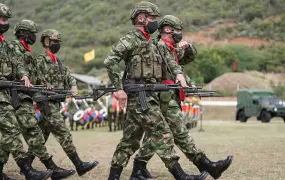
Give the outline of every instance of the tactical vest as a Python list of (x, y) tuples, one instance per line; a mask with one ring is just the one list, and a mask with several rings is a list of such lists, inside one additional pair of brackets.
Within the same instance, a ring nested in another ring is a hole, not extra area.
[(5, 41), (4, 43), (0, 43), (0, 79), (7, 80), (14, 80), (16, 77), (16, 71), (15, 67), (13, 67), (12, 61), (14, 60), (15, 56), (13, 54), (12, 50)]
[(140, 83), (138, 82), (144, 83), (142, 82), (151, 83), (157, 83), (161, 81), (162, 77), (162, 59), (158, 52), (157, 48), (152, 43), (152, 41), (144, 41), (138, 40), (136, 46), (132, 52), (130, 56), (130, 58), (127, 64), (127, 79), (133, 82)]
[[(38, 56), (41, 57), (45, 60), (46, 66), (44, 66), (48, 69), (45, 69), (45, 73), (47, 74), (43, 75), (48, 78), (48, 83), (52, 84), (55, 88), (59, 88), (70, 89), (68, 82), (64, 82), (67, 81), (66, 75), (67, 67), (66, 69), (63, 65), (62, 70), (63, 74), (61, 74), (60, 68), (58, 63), (56, 64), (53, 63), (51, 59), (46, 55), (42, 54)], [(57, 58), (57, 62), (59, 61)]]

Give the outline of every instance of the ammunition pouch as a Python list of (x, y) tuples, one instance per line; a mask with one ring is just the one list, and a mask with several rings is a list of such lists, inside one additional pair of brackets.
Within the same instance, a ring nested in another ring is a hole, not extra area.
[(128, 69), (130, 77), (131, 80), (150, 79), (152, 78), (157, 79), (161, 79), (162, 77), (162, 60), (160, 56), (157, 52), (154, 52), (155, 48), (153, 48), (154, 45), (150, 42), (142, 42), (140, 46), (140, 48), (133, 53), (132, 56)]
[(161, 111), (164, 116), (167, 115), (167, 111), (169, 104), (170, 100), (171, 100), (173, 95), (173, 91), (169, 91), (165, 92), (161, 92), (159, 95), (160, 101), (160, 105)]

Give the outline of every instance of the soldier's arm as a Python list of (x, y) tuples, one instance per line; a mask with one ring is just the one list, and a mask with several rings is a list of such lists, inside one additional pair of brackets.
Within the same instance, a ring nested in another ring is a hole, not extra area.
[(24, 55), (18, 51), (16, 51), (15, 47), (10, 44), (9, 45), (9, 58), (11, 59), (12, 65), (15, 69), (16, 77), (17, 79), (21, 79), (23, 76), (27, 76), (28, 78), (28, 72), (25, 70), (24, 65)]
[(195, 81), (194, 81), (186, 74), (184, 74), (185, 79), (188, 85), (195, 85), (196, 84)]
[(47, 67), (46, 62), (44, 57), (40, 55), (40, 56), (37, 57), (35, 61), (36, 61), (37, 69), (37, 73), (38, 75), (37, 80), (38, 84), (42, 85), (46, 85), (48, 83), (52, 83), (49, 81), (51, 81), (50, 77), (47, 71)]
[(104, 64), (106, 69), (108, 73), (109, 78), (111, 82), (115, 87), (117, 90), (122, 89), (123, 89), (122, 84), (122, 78), (120, 74), (120, 71), (119, 64), (122, 59), (126, 60), (127, 55), (132, 49), (132, 43), (130, 39), (126, 37), (124, 37), (120, 39), (120, 41), (114, 46), (113, 46), (111, 51), (104, 61)]
[(194, 61), (197, 54), (195, 47), (192, 45), (191, 44), (188, 48), (184, 49), (176, 49), (176, 50), (178, 57), (179, 61), (179, 65), (184, 65), (188, 64), (193, 61)]
[(183, 73), (183, 70), (181, 66), (176, 63), (176, 59), (172, 57), (174, 56), (173, 55), (171, 51), (166, 48), (166, 46), (160, 45), (158, 45), (158, 47), (160, 50), (164, 55), (164, 57), (166, 60), (170, 69), (170, 70), (174, 76), (178, 76), (176, 75), (181, 74)]
[(66, 71), (65, 75), (67, 79), (67, 81), (69, 85), (69, 87), (76, 86), (77, 86), (76, 81), (76, 79), (72, 76), (70, 71), (69, 68), (68, 69), (65, 65), (65, 73)]

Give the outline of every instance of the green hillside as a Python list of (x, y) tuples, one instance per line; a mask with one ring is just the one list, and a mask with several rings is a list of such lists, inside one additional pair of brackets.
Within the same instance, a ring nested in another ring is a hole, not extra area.
[[(12, 9), (13, 15), (11, 22), (12, 27), (15, 23), (21, 19), (30, 19), (35, 21), (40, 27), (40, 32), (47, 28), (52, 28), (57, 29), (63, 33), (63, 42), (59, 57), (67, 63), (71, 68), (73, 72), (96, 75), (97, 70), (103, 67), (103, 61), (113, 44), (118, 41), (119, 37), (126, 33), (132, 27), (129, 18), (129, 13), (134, 4), (140, 1), (128, 0), (121, 1), (115, 0), (6, 0), (2, 1)], [(181, 18), (185, 24), (185, 31), (197, 31), (210, 25), (228, 20), (236, 20), (248, 24), (253, 24), (257, 17), (261, 19), (275, 14), (279, 14), (283, 13), (285, 6), (284, 0), (189, 0), (150, 0), (160, 7), (162, 14), (174, 14)], [(224, 51), (222, 50), (215, 50), (205, 47), (199, 47), (201, 53), (197, 61), (202, 63), (204, 58), (208, 58), (220, 56), (223, 61), (227, 61), (218, 53), (212, 51)], [(84, 63), (83, 58), (83, 53), (90, 51), (93, 47), (96, 51), (96, 60), (89, 63)], [(193, 75), (198, 82), (206, 82), (216, 77), (206, 77), (202, 70)], [(218, 69), (214, 76), (230, 70), (230, 66), (231, 62), (225, 62), (223, 66)], [(43, 50), (39, 42), (33, 47), (34, 53), (38, 53)], [(8, 33), (7, 39), (12, 39), (12, 29)], [(262, 70), (257, 64), (252, 65), (257, 66), (255, 70)], [(233, 48), (229, 48), (225, 50), (231, 49), (235, 52), (240, 50)], [(217, 65), (215, 59), (211, 64)], [(283, 29), (277, 33), (285, 33)], [(203, 66), (198, 63), (193, 66)], [(192, 67), (186, 67), (190, 72)], [(202, 67), (207, 71), (209, 69)], [(251, 51), (247, 53), (251, 54)]]

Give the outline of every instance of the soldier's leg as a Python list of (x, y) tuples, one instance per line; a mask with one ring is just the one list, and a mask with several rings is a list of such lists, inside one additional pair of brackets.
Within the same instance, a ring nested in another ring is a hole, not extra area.
[[(31, 163), (29, 162), (28, 157), (23, 147), (23, 145), (19, 135), (20, 135), (21, 131), (14, 113), (13, 107), (8, 103), (4, 102), (0, 102), (0, 129), (2, 137), (1, 142), (1, 147), (3, 150), (12, 154), (14, 159), (27, 179), (32, 179), (39, 180), (46, 179), (50, 177), (52, 173), (53, 172), (49, 170), (45, 172), (40, 172), (35, 170), (31, 167)], [(3, 163), (8, 160), (4, 158)]]
[(42, 134), (42, 132), (39, 126), (38, 125), (38, 121), (36, 120), (35, 113), (34, 109), (32, 105), (32, 102), (28, 100), (23, 100), (22, 102), (21, 100), (21, 105), (16, 111), (16, 117), (21, 129), (22, 133), (23, 136), (27, 143), (29, 147), (29, 153), (30, 153), (36, 156), (40, 159), (42, 160), (46, 160), (50, 158), (52, 156), (51, 155), (47, 153), (47, 150), (44, 144), (45, 144), (45, 140)]
[[(152, 100), (151, 98), (148, 103), (149, 110), (146, 112), (142, 112), (139, 108), (135, 109), (132, 113), (136, 115), (136, 119), (140, 124), (143, 128), (146, 134), (149, 138), (142, 146), (142, 148), (149, 149), (152, 154), (154, 149), (157, 155), (158, 155), (175, 178), (176, 179), (204, 179), (207, 177), (207, 173), (204, 172), (200, 175), (189, 175), (185, 173), (178, 162), (179, 158), (176, 154), (174, 150), (174, 144), (173, 135), (168, 124), (167, 123), (160, 111), (160, 107), (157, 102), (158, 102), (154, 96)], [(131, 177), (132, 179), (136, 179), (142, 175), (139, 169), (133, 169)]]
[(46, 116), (45, 119), (47, 120), (49, 129), (51, 130), (51, 132), (60, 144), (67, 155), (76, 167), (77, 173), (81, 176), (92, 169), (98, 165), (98, 161), (94, 161), (90, 163), (84, 162), (80, 159), (77, 152), (72, 140), (72, 136), (70, 132), (66, 126), (63, 121), (62, 116), (59, 111), (59, 105), (55, 103), (50, 103), (51, 114), (50, 116)]
[(10, 153), (8, 152), (3, 150), (3, 147), (2, 149), (0, 144), (0, 179), (3, 180), (16, 180), (14, 179), (9, 177), (4, 173), (3, 172), (4, 165), (8, 162), (9, 156)]
[(112, 158), (110, 172), (108, 179), (109, 180), (119, 179), (123, 168), (127, 166), (129, 159), (139, 148), (140, 146), (140, 141), (143, 135), (143, 130), (140, 126), (135, 120), (134, 118), (135, 118), (131, 113), (127, 113), (127, 116), (125, 125), (123, 128), (123, 136), (117, 146)]
[(218, 179), (221, 175), (230, 165), (232, 161), (232, 156), (229, 156), (224, 160), (216, 162), (212, 162), (205, 156), (204, 152), (196, 148), (194, 141), (194, 140), (189, 133), (189, 131), (186, 126), (185, 122), (183, 118), (183, 114), (179, 106), (177, 101), (173, 100), (171, 100), (169, 104), (169, 108), (168, 109), (166, 118), (169, 125), (174, 136), (174, 139), (175, 143), (180, 150), (185, 154), (187, 158), (197, 166), (200, 171), (200, 172), (205, 171), (209, 172), (210, 175), (216, 179)]
[[(180, 108), (178, 104), (174, 99), (169, 102), (169, 106), (167, 110), (167, 114), (165, 117), (169, 125), (174, 137), (174, 142), (190, 161), (195, 163), (196, 164), (202, 160), (200, 159), (206, 158), (205, 154), (200, 150), (197, 149), (194, 142), (193, 138), (191, 137), (183, 119), (183, 115)], [(202, 169), (197, 166), (200, 170), (201, 172), (205, 170), (209, 172), (211, 176), (216, 177), (216, 178), (220, 176), (223, 171), (228, 167), (229, 167), (231, 161), (231, 157), (228, 157), (227, 159), (218, 163), (214, 164), (208, 165), (208, 169), (204, 168)], [(135, 159), (135, 162), (148, 162), (154, 154), (151, 150), (149, 150), (146, 148), (141, 148)], [(146, 173), (145, 177), (149, 177), (147, 173), (149, 171), (145, 170)], [(216, 167), (213, 166), (216, 165)]]
[[(47, 153), (47, 150), (45, 146), (45, 142), (46, 142), (41, 130), (37, 123), (38, 123), (35, 116), (35, 112), (31, 101), (27, 100), (23, 100), (22, 102), (21, 100), (21, 105), (18, 110), (17, 108), (16, 114), (17, 120), (20, 126), (22, 133), (23, 136), (27, 143), (29, 147), (29, 156), (31, 163), (36, 155), (46, 167), (48, 169), (54, 170), (53, 171), (53, 173), (51, 177), (53, 179), (59, 179), (66, 178), (76, 173), (75, 172), (74, 170), (66, 170), (57, 166), (52, 159), (51, 155)], [(46, 138), (46, 140), (48, 136), (47, 134)]]

